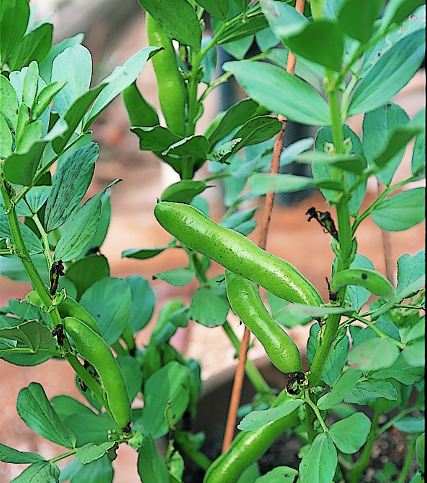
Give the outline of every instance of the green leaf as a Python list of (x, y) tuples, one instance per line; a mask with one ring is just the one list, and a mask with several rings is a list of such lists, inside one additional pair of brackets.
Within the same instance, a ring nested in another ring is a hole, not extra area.
[(197, 2), (205, 9), (205, 10), (213, 15), (223, 21), (227, 21), (227, 17), (230, 7), (230, 0), (201, 0)]
[(293, 412), (305, 402), (300, 399), (292, 399), (277, 407), (272, 408), (265, 410), (257, 410), (251, 412), (245, 416), (238, 426), (238, 429), (245, 431), (255, 430), (277, 419), (287, 416)]
[(144, 427), (144, 431), (155, 439), (164, 435), (169, 431), (169, 425), (165, 415), (168, 408), (170, 409), (173, 416), (170, 422), (175, 425), (182, 417), (188, 406), (189, 400), (190, 374), (188, 367), (182, 365), (175, 361), (171, 361), (153, 374), (146, 382), (144, 388), (145, 404), (143, 409), (141, 422)]
[(154, 47), (145, 47), (131, 57), (121, 66), (117, 66), (109, 76), (101, 82), (106, 85), (102, 92), (96, 100), (93, 105), (84, 124), (83, 131), (87, 131), (103, 110), (126, 88), (133, 83), (140, 74), (146, 63), (152, 56), (161, 49)]
[(295, 162), (312, 164), (319, 163), (325, 163), (333, 165), (343, 170), (358, 174), (360, 175), (366, 167), (366, 161), (361, 155), (328, 153), (317, 151), (300, 154), (295, 158)]
[(15, 152), (16, 154), (27, 153), (31, 148), (34, 144), (42, 138), (43, 124), (41, 120), (27, 124), (16, 139), (16, 145)]
[(8, 79), (4, 76), (0, 74), (0, 112), (4, 118), (8, 125), (11, 131), (15, 132), (16, 128), (17, 121), (18, 103), (18, 98), (14, 88)]
[(167, 187), (163, 192), (160, 199), (162, 201), (168, 201), (186, 203), (191, 203), (194, 197), (203, 192), (208, 186), (203, 181), (189, 180), (181, 180)]
[(364, 405), (378, 401), (380, 397), (389, 401), (398, 401), (398, 394), (393, 384), (388, 381), (371, 381), (362, 381), (357, 384), (349, 394), (347, 394), (344, 400), (346, 403)]
[[(352, 285), (354, 286), (348, 286), (346, 292), (346, 299), (352, 306), (354, 310), (359, 311), (371, 297), (371, 293), (365, 288)], [(368, 258), (358, 253), (357, 252), (351, 265), (351, 268), (358, 268), (369, 269), (374, 270), (375, 268), (371, 260)]]
[(305, 16), (296, 11), (295, 8), (290, 5), (281, 2), (269, 0), (263, 0), (262, 5), (263, 11), (267, 19), (269, 24), (275, 35), (279, 39), (283, 42), (289, 37), (294, 34), (300, 33), (309, 23)]
[(416, 458), (422, 472), (424, 472), (425, 468), (425, 433), (424, 433), (417, 437), (415, 448), (416, 452)]
[(162, 152), (162, 155), (168, 156), (169, 155), (181, 157), (191, 156), (196, 160), (205, 160), (209, 149), (209, 142), (204, 136), (196, 135), (181, 139), (170, 146)]
[(371, 425), (371, 421), (365, 414), (358, 412), (332, 425), (329, 429), (329, 434), (337, 448), (342, 452), (346, 454), (352, 454), (357, 452), (362, 446), (365, 443), (370, 431)]
[(108, 452), (108, 450), (112, 448), (116, 443), (115, 441), (102, 443), (98, 445), (94, 445), (90, 443), (85, 445), (78, 449), (75, 456), (78, 461), (83, 464), (87, 464), (100, 458)]
[(91, 409), (75, 399), (69, 396), (65, 395), (60, 395), (52, 398), (50, 402), (59, 418), (63, 421), (71, 415), (96, 415)]
[(241, 139), (232, 150), (236, 152), (243, 147), (260, 143), (269, 140), (281, 130), (282, 126), (280, 121), (276, 118), (268, 116), (258, 116), (246, 122), (237, 132), (234, 137)]
[(11, 52), (20, 41), (24, 35), (26, 31), (30, 15), (30, 11), (29, 2), (22, 0), (13, 0), (9, 1), (3, 0), (0, 5), (0, 63), (2, 67), (7, 62)]
[(91, 414), (87, 413), (79, 414), (73, 414), (67, 417), (63, 421), (64, 425), (74, 434), (77, 440), (76, 447), (80, 447), (86, 444), (101, 444), (110, 440), (109, 434), (113, 431), (119, 432), (119, 429), (115, 423), (106, 415), (102, 416), (91, 412)]
[(424, 367), (413, 367), (407, 363), (403, 354), (400, 354), (393, 364), (386, 365), (382, 368), (372, 373), (371, 376), (374, 379), (385, 379), (392, 378), (397, 380), (405, 385), (410, 385), (414, 383), (422, 378), (424, 374)]
[(57, 44), (53, 45), (49, 52), (42, 62), (39, 65), (40, 75), (44, 80), (48, 84), (52, 82), (51, 78), (53, 67), (53, 62), (57, 56), (68, 48), (73, 47), (78, 44), (82, 42), (84, 38), (84, 34), (80, 33), (72, 37), (65, 39)]
[(182, 137), (170, 131), (166, 128), (159, 126), (145, 128), (143, 127), (131, 127), (131, 131), (135, 133), (139, 137), (140, 143), (140, 150), (146, 150), (160, 153), (165, 151), (172, 145), (183, 139)]
[(67, 123), (68, 129), (62, 134), (60, 138), (56, 139), (52, 142), (52, 146), (57, 155), (61, 152), (68, 142), (73, 134), (77, 130), (80, 135), (83, 131), (76, 129), (82, 120), (89, 107), (107, 84), (101, 84), (85, 92), (70, 105), (65, 113), (61, 118)]
[(251, 177), (249, 183), (251, 192), (256, 195), (263, 195), (270, 191), (275, 192), (293, 192), (302, 190), (308, 187), (318, 186), (336, 189), (338, 191), (343, 191), (343, 185), (339, 182), (327, 179), (313, 179), (309, 177), (285, 174), (270, 174), (264, 173), (262, 174), (256, 174)]
[(374, 24), (380, 14), (385, 0), (349, 0), (343, 3), (338, 15), (338, 22), (346, 34), (364, 44), (371, 38), (374, 30)]
[(300, 478), (304, 481), (312, 483), (330, 483), (333, 479), (337, 464), (337, 453), (332, 439), (330, 435), (326, 433), (322, 433), (317, 436), (316, 437), (311, 445), (309, 450), (302, 459), (300, 466)]
[(174, 2), (168, 2), (164, 0), (157, 0), (154, 2), (151, 0), (138, 0), (142, 7), (148, 11), (169, 37), (176, 40), (180, 43), (192, 47), (196, 52), (200, 50), (201, 40), (201, 28), (194, 8), (185, 0), (174, 0)]
[(400, 431), (408, 433), (419, 433), (425, 430), (425, 421), (424, 417), (417, 417), (419, 418), (411, 417), (406, 417), (408, 418), (403, 418), (395, 423), (394, 422), (394, 426)]
[(38, 93), (34, 103), (32, 114), (32, 119), (34, 120), (39, 118), (43, 113), (49, 105), (52, 100), (65, 85), (67, 81), (63, 80), (64, 81), (56, 81), (51, 83), (47, 85)]
[(31, 383), (27, 388), (23, 388), (19, 393), (17, 401), (17, 410), (19, 415), (26, 425), (38, 434), (52, 442), (68, 448), (74, 448), (76, 444), (76, 439), (72, 432), (63, 424), (49, 402), (41, 385), (37, 383)]
[(116, 183), (112, 182), (109, 186), (99, 193), (88, 200), (82, 207), (75, 211), (67, 220), (63, 227), (62, 235), (56, 247), (54, 255), (55, 260), (69, 261), (79, 256), (84, 250), (88, 243), (96, 232), (99, 222), (101, 214), (101, 199), (106, 189)]
[(52, 483), (53, 481), (57, 482), (60, 474), (60, 471), (57, 465), (49, 461), (40, 461), (35, 463), (34, 463), (23, 471), (20, 475), (12, 480), (11, 483)]
[(39, 71), (37, 62), (32, 61), (27, 68), (23, 84), (22, 97), (22, 101), (32, 110), (37, 91), (39, 76)]
[(212, 290), (208, 288), (199, 288), (194, 294), (190, 306), (190, 318), (207, 327), (216, 327), (223, 324), (225, 322), (229, 309), (229, 304)]
[(413, 256), (405, 254), (400, 257), (397, 262), (397, 278), (398, 282), (396, 290), (396, 295), (400, 294), (405, 288), (425, 274), (425, 249), (422, 249), (417, 253)]
[(10, 55), (9, 62), (9, 66), (11, 71), (19, 70), (23, 67), (29, 65), (31, 61), (36, 61), (39, 63), (43, 60), (49, 51), (52, 45), (53, 25), (49, 23), (43, 23), (40, 26), (26, 34), (13, 49)]
[(0, 461), (7, 463), (22, 464), (26, 464), (33, 463), (39, 461), (44, 461), (43, 457), (37, 454), (28, 452), (22, 452), (15, 449), (7, 446), (0, 443)]
[(176, 286), (184, 286), (191, 282), (195, 275), (194, 271), (188, 268), (179, 268), (168, 271), (162, 272), (156, 273), (158, 274), (153, 275), (153, 279), (159, 279), (165, 281), (170, 284)]
[[(362, 144), (359, 138), (356, 134), (348, 125), (344, 124), (344, 138), (351, 146), (350, 154), (358, 158), (364, 156), (364, 152)], [(357, 185), (357, 188), (352, 190), (349, 202), (350, 213), (355, 217), (358, 213), (365, 194), (367, 182), (366, 181)], [(333, 137), (331, 128), (327, 127), (323, 127), (317, 132), (315, 144), (316, 151), (324, 153), (329, 145), (333, 144)], [(332, 178), (332, 166), (328, 163), (314, 163), (312, 166), (313, 175), (315, 179), (319, 179)], [(349, 188), (359, 180), (359, 176), (351, 171), (347, 171), (345, 178), (346, 187)], [(336, 197), (336, 192), (321, 187), (321, 191), (327, 200), (330, 201)]]
[(27, 186), (31, 184), (33, 180), (33, 177), (36, 172), (45, 147), (50, 141), (54, 140), (63, 134), (67, 130), (67, 125), (64, 121), (59, 120), (45, 137), (35, 142), (31, 147), (28, 152), (20, 153), (15, 153), (6, 159), (4, 166), (4, 172), (7, 179), (13, 183), (20, 184)]
[(406, 20), (408, 16), (414, 12), (417, 7), (424, 4), (423, 0), (390, 0), (387, 4), (384, 14), (381, 20), (381, 30), (385, 30), (388, 27), (393, 24), (399, 24)]
[(421, 340), (410, 344), (402, 351), (403, 356), (406, 362), (411, 366), (415, 367), (419, 367), (425, 364), (425, 340)]
[(0, 329), (0, 337), (8, 339), (20, 341), (25, 346), (31, 349), (35, 353), (37, 353), (39, 349), (54, 350), (56, 349), (56, 342), (47, 326), (44, 325), (34, 320), (30, 320), (14, 327)]
[(81, 295), (92, 285), (96, 282), (102, 279), (110, 276), (110, 270), (108, 262), (105, 256), (96, 254), (92, 254), (78, 260), (69, 267), (66, 272), (66, 278), (73, 283), (77, 290), (76, 298), (80, 299)]
[(270, 471), (264, 475), (256, 479), (254, 483), (294, 483), (295, 479), (298, 474), (298, 471), (294, 469), (287, 466), (279, 466)]
[(286, 47), (291, 51), (311, 61), (336, 71), (340, 71), (342, 67), (344, 48), (344, 36), (340, 25), (336, 20), (330, 19), (321, 19), (307, 23), (299, 33), (288, 36), (282, 39)]
[(410, 80), (418, 69), (424, 56), (425, 46), (425, 35), (424, 30), (418, 30), (404, 37), (383, 54), (371, 69), (367, 73), (356, 87), (350, 102), (347, 115), (352, 116), (356, 114), (373, 110), (385, 104), (401, 90)]
[(141, 330), (149, 323), (154, 311), (154, 305), (156, 301), (156, 295), (146, 279), (137, 275), (125, 279), (131, 290), (132, 300), (131, 312), (128, 321), (133, 333), (139, 332)]
[[(262, 12), (259, 4), (256, 4), (246, 12), (245, 16), (239, 16), (234, 18), (233, 21), (229, 21), (225, 29), (218, 38), (218, 45), (223, 45), (228, 43), (240, 41), (249, 37), (264, 29), (268, 26), (266, 19)], [(214, 32), (216, 33), (222, 25), (221, 23), (214, 24)], [(253, 38), (251, 42), (252, 44)]]
[(157, 255), (167, 249), (172, 247), (168, 246), (140, 249), (127, 249), (122, 252), (122, 258), (146, 259), (151, 258)]
[(12, 154), (12, 134), (10, 129), (3, 115), (0, 112), (0, 156), (4, 159), (8, 157)]
[(107, 277), (100, 280), (91, 285), (81, 296), (80, 303), (97, 321), (103, 337), (107, 342), (110, 345), (117, 341), (121, 335), (129, 318), (131, 311), (131, 290), (125, 279), (111, 278)]
[(117, 356), (117, 360), (124, 375), (130, 399), (130, 401), (133, 401), (140, 390), (141, 392), (142, 382), (142, 374), (141, 369), (139, 364), (133, 356), (122, 356)]
[(78, 149), (60, 163), (52, 181), (52, 188), (47, 203), (44, 220), (46, 232), (49, 232), (61, 226), (67, 219), (75, 208), (79, 205), (91, 182), (95, 167), (95, 162), (99, 155), (99, 147), (93, 142)]
[(373, 221), (381, 228), (388, 231), (402, 231), (416, 225), (425, 219), (425, 213), (424, 209), (425, 203), (425, 187), (420, 187), (401, 192), (395, 195), (385, 199), (379, 203), (371, 214)]
[(410, 120), (406, 112), (400, 106), (390, 103), (386, 105), (365, 114), (363, 122), (363, 135), (364, 151), (367, 159), (370, 165), (376, 164), (376, 165), (385, 169), (376, 174), (378, 179), (387, 185), (391, 182), (393, 175), (400, 163), (404, 153), (404, 148), (409, 136), (413, 135), (411, 128), (409, 132), (404, 132)]
[(139, 475), (142, 483), (170, 483), (168, 470), (165, 462), (157, 451), (153, 441), (154, 438), (149, 434), (144, 436), (144, 438), (138, 452), (138, 457), (137, 466)]
[(304, 124), (327, 125), (331, 124), (328, 104), (316, 91), (300, 79), (288, 73), (284, 69), (262, 62), (240, 61), (238, 62), (228, 62), (223, 65), (224, 70), (232, 72), (251, 97), (265, 107), (276, 113), (284, 115), (294, 121)]
[(411, 169), (413, 174), (418, 173), (419, 178), (425, 177), (425, 165), (426, 161), (425, 150), (425, 108), (423, 108), (414, 116), (413, 123), (418, 123), (418, 121), (424, 122), (424, 131), (416, 136), (413, 151), (411, 163)]
[(224, 112), (219, 113), (215, 120), (211, 124), (206, 131), (204, 135), (208, 140), (211, 147), (215, 146), (218, 142), (228, 136), (238, 127), (244, 124), (250, 118), (254, 116), (259, 106), (256, 102), (251, 99), (247, 98), (238, 101)]
[(388, 339), (385, 339), (376, 337), (367, 340), (351, 350), (348, 355), (348, 361), (351, 367), (365, 371), (372, 371), (393, 365), (399, 356), (399, 350), (396, 344)]
[[(105, 455), (100, 458), (88, 464), (82, 464), (76, 458), (67, 466), (61, 469), (61, 473), (60, 482), (70, 480), (74, 483), (85, 483), (90, 481), (90, 483), (113, 483), (113, 468), (110, 459), (110, 455)], [(112, 450), (112, 451), (114, 455), (114, 450)]]
[(362, 373), (362, 371), (355, 370), (350, 368), (341, 376), (330, 391), (319, 399), (318, 404), (319, 409), (323, 410), (330, 409), (342, 402), (347, 394), (352, 391), (354, 387), (359, 379)]
[[(19, 226), (25, 243), (28, 250), (31, 255), (43, 252), (43, 246), (40, 240), (34, 232), (30, 228), (19, 221)], [(13, 243), (13, 238), (5, 215), (1, 205), (0, 206), (0, 238), (7, 238)]]
[(92, 61), (90, 52), (87, 48), (79, 44), (73, 47), (69, 47), (57, 55), (53, 62), (51, 78), (51, 82), (62, 82), (66, 81), (64, 88), (56, 95), (54, 100), (55, 108), (59, 115), (63, 116), (71, 105), (74, 102), (81, 96), (89, 90), (92, 74)]

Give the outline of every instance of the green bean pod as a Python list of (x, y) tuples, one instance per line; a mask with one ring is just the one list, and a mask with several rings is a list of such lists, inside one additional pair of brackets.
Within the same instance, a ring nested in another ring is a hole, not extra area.
[(289, 336), (270, 315), (263, 303), (259, 293), (258, 287), (252, 282), (226, 269), (226, 285), (227, 295), (231, 308), (240, 319), (257, 338), (263, 346), (272, 363), (283, 373), (302, 372), (302, 364), (299, 350), (293, 341)]
[(158, 92), (158, 96), (161, 108), (168, 127), (172, 131), (176, 134), (181, 135), (185, 135), (185, 110), (187, 94), (183, 80), (179, 71), (175, 52), (171, 40), (151, 15), (147, 11), (146, 16), (146, 27), (149, 45), (157, 47), (164, 47), (164, 49), (153, 56), (152, 62), (157, 81)]
[(166, 202), (160, 202), (155, 206), (154, 213), (160, 224), (172, 235), (182, 243), (212, 259), (229, 270), (263, 287), (272, 293), (290, 302), (295, 302), (307, 305), (319, 306), (323, 303), (322, 298), (313, 285), (291, 264), (259, 248), (250, 240), (236, 231), (220, 226), (211, 220), (193, 206), (180, 203)]
[(332, 292), (336, 292), (342, 287), (348, 285), (356, 285), (365, 288), (375, 295), (390, 299), (394, 296), (394, 289), (390, 281), (377, 271), (369, 269), (357, 268), (351, 268), (339, 272), (335, 274), (330, 283), (330, 289)]
[(95, 332), (99, 335), (102, 336), (99, 326), (97, 322), (93, 316), (81, 305), (74, 299), (67, 295), (58, 306), (58, 310), (62, 318), (70, 316), (78, 319), (83, 322)]
[(208, 469), (204, 478), (203, 483), (236, 483), (244, 470), (257, 461), (268, 449), (276, 438), (286, 430), (296, 425), (298, 421), (298, 408), (290, 414), (275, 420), (255, 430), (249, 431), (243, 431), (236, 436), (228, 450), (214, 461)]
[(63, 324), (65, 330), (72, 338), (78, 351), (82, 358), (88, 361), (95, 369), (100, 377), (101, 383), (105, 391), (108, 404), (111, 413), (117, 425), (126, 432), (129, 432), (131, 419), (131, 404), (125, 379), (122, 371), (110, 349), (106, 341), (83, 322), (75, 317), (66, 317)]

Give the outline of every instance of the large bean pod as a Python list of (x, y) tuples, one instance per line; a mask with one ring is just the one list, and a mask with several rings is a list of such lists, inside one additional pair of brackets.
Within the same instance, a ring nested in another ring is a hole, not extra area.
[(291, 264), (259, 248), (250, 240), (236, 231), (220, 226), (211, 220), (193, 206), (180, 203), (166, 202), (160, 202), (155, 206), (154, 213), (158, 221), (165, 229), (182, 243), (212, 259), (231, 271), (260, 285), (279, 297), (289, 301), (309, 305), (320, 306), (323, 302), (320, 295), (312, 284)]
[(82, 358), (86, 360), (94, 367), (98, 374), (105, 392), (110, 411), (115, 421), (119, 427), (126, 431), (130, 431), (131, 413), (131, 404), (125, 379), (122, 371), (110, 349), (106, 341), (83, 322), (74, 317), (66, 317), (64, 320), (64, 329), (72, 338), (78, 351)]

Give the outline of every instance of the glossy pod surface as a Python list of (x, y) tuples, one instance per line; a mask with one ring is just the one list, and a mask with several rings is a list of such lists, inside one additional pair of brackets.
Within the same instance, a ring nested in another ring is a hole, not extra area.
[(105, 340), (84, 323), (75, 317), (66, 317), (64, 320), (64, 327), (66, 332), (71, 336), (80, 355), (94, 367), (100, 377), (102, 385), (105, 389), (108, 405), (117, 425), (121, 428), (127, 428), (131, 420), (131, 404), (128, 393), (126, 382), (122, 371)]
[(281, 371), (285, 373), (302, 372), (302, 366), (300, 354), (297, 347), (293, 341), (288, 335), (269, 314), (264, 305), (260, 296), (258, 288), (254, 283), (226, 269), (226, 276), (227, 296), (232, 309), (235, 313), (248, 328), (258, 339), (264, 347), (272, 363)]
[(336, 292), (342, 287), (348, 285), (356, 285), (365, 288), (375, 295), (390, 299), (394, 296), (394, 289), (390, 281), (377, 271), (369, 269), (355, 268), (350, 268), (337, 273), (332, 279), (330, 283), (330, 290)]
[(243, 431), (237, 435), (227, 452), (223, 454), (216, 460), (212, 464), (208, 469), (204, 478), (203, 483), (236, 483), (244, 470), (257, 461), (267, 450), (278, 436), (288, 429), (294, 426), (298, 421), (298, 409), (290, 414), (252, 431)]
[(274, 294), (290, 302), (296, 302), (301, 304), (318, 306), (323, 303), (320, 295), (312, 284), (291, 264), (259, 248), (250, 240), (236, 231), (220, 226), (211, 220), (193, 206), (180, 203), (166, 202), (160, 202), (155, 207), (154, 214), (161, 225), (172, 235), (184, 244), (210, 258), (231, 271), (260, 285)]
[(179, 71), (175, 52), (171, 40), (151, 15), (146, 12), (146, 27), (149, 44), (150, 46), (163, 47), (165, 49), (156, 54), (152, 58), (152, 63), (156, 75), (159, 101), (166, 122), (169, 129), (175, 133), (181, 135), (185, 135), (185, 117), (186, 91), (183, 80)]

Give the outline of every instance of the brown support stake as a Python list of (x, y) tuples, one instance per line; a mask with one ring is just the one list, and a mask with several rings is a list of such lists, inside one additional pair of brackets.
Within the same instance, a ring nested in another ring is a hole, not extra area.
[[(233, 385), (222, 449), (222, 453), (226, 452), (230, 446), (233, 438), (237, 415), (243, 383), (245, 365), (250, 335), (250, 331), (245, 327), (244, 333), (239, 352), (239, 358)], [(278, 119), (282, 122), (282, 128), (276, 136), (270, 172), (272, 174), (278, 174), (280, 163), (280, 158), (283, 148), (285, 132), (287, 121), (286, 116), (278, 115)], [(258, 245), (260, 248), (265, 249), (266, 245), (268, 231), (274, 200), (274, 193), (269, 191), (266, 195), (263, 219), (262, 221), (260, 237)], [(296, 61), (295, 56), (289, 51), (286, 71), (294, 75)], [(305, 0), (297, 0), (295, 8), (299, 13), (303, 13), (305, 4)]]

